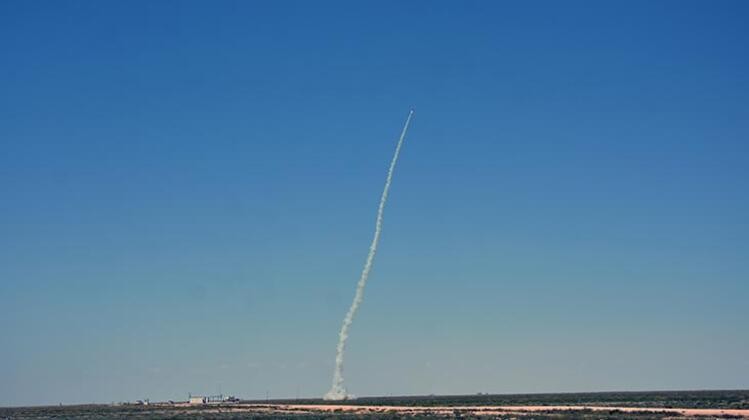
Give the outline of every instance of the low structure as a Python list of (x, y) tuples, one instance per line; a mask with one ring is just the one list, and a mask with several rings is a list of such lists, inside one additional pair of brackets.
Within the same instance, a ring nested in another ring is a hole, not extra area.
[(191, 396), (193, 395), (189, 396), (189, 404), (194, 405), (202, 405), (207, 403), (208, 402), (208, 398), (207, 397), (199, 396)]
[(240, 400), (234, 396), (230, 396), (226, 397), (222, 394), (217, 395), (195, 396), (189, 393), (188, 398), (188, 403), (191, 405), (219, 404), (228, 402), (235, 403), (239, 402)]

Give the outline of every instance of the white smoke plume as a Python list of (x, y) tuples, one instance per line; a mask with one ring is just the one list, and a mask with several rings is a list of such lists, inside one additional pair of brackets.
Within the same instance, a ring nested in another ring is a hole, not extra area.
[(412, 117), (414, 112), (412, 108), (409, 113), (403, 128), (388, 170), (387, 176), (377, 212), (374, 236), (358, 283), (353, 301), (343, 321), (339, 334), (339, 339), (336, 350), (335, 365), (331, 389), (323, 398), (327, 400), (343, 400), (351, 397), (347, 392), (343, 384), (344, 380), (342, 375), (345, 347), (351, 325), (363, 298), (364, 291), (376, 252), (382, 228), (384, 208), (386, 204), (395, 166)]

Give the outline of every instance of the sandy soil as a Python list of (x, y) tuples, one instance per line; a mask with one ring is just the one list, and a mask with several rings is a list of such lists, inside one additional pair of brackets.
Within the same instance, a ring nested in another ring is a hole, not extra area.
[(337, 404), (314, 405), (278, 404), (252, 404), (242, 406), (253, 410), (280, 413), (308, 413), (341, 412), (353, 414), (382, 413), (405, 414), (424, 414), (431, 413), (441, 415), (453, 413), (457, 410), (464, 414), (480, 415), (520, 414), (525, 413), (547, 411), (578, 411), (582, 410), (601, 411), (612, 411), (616, 410), (625, 413), (658, 413), (679, 415), (691, 417), (704, 416), (708, 417), (723, 416), (736, 416), (749, 418), (749, 409), (694, 409), (672, 408), (651, 408), (603, 406), (368, 406)]

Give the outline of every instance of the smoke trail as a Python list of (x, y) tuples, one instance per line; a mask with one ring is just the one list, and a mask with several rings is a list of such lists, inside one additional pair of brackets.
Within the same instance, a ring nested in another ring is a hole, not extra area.
[(381, 197), (377, 213), (374, 235), (360, 278), (358, 282), (354, 298), (350, 307), (343, 321), (339, 334), (339, 339), (336, 350), (336, 354), (335, 365), (331, 389), (323, 398), (327, 400), (342, 400), (349, 397), (343, 384), (344, 381), (342, 376), (344, 353), (350, 327), (363, 298), (364, 291), (377, 249), (378, 243), (382, 228), (384, 208), (386, 203), (394, 169), (414, 111), (411, 109), (403, 128), (388, 170), (387, 176)]

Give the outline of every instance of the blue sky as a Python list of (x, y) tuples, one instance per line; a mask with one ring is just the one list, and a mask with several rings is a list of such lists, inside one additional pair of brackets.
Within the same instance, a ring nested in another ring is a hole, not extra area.
[(349, 390), (356, 395), (604, 390), (748, 388), (749, 182), (749, 5), (741, 1), (501, 2), (38, 2), (4, 1), (0, 11), (0, 405), (182, 399), (189, 393), (232, 393), (247, 398), (321, 396), (330, 385), (336, 337), (366, 254), (387, 164), (409, 107), (417, 111), (396, 171), (379, 252), (361, 311), (351, 331), (345, 373)]

